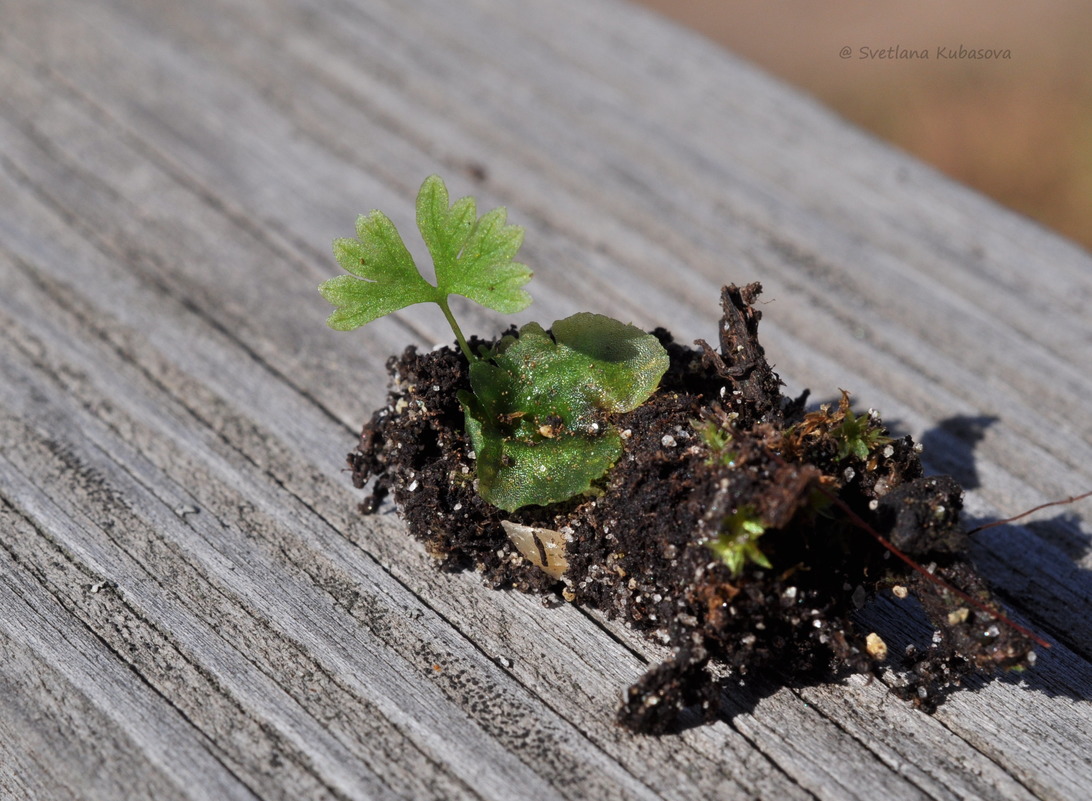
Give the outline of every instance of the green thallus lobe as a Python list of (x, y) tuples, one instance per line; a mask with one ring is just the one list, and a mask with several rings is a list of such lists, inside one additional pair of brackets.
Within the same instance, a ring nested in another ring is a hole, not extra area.
[(334, 255), (348, 274), (325, 281), (318, 289), (336, 308), (327, 321), (331, 328), (349, 331), (414, 303), (433, 302), (440, 306), (468, 363), (472, 392), (459, 392), (468, 435), (475, 454), (480, 495), (487, 501), (509, 512), (527, 505), (549, 505), (589, 491), (622, 454), (621, 435), (606, 421), (606, 415), (634, 410), (653, 394), (668, 366), (668, 355), (657, 339), (635, 327), (601, 315), (582, 312), (554, 323), (549, 333), (535, 322), (521, 327), (518, 337), (506, 336), (481, 357), (472, 353), (451, 311), (447, 297), (456, 293), (504, 314), (524, 310), (532, 300), (522, 287), (531, 279), (531, 270), (513, 260), (523, 241), (523, 229), (506, 223), (506, 210), (500, 207), (478, 218), (474, 199), (468, 196), (450, 204), (446, 185), (433, 175), (424, 181), (417, 199), (417, 224), (434, 263), (437, 285), (430, 284), (421, 275), (392, 221), (378, 210), (357, 219), (357, 238), (335, 240)]
[(552, 336), (535, 323), (524, 325), (518, 337), (505, 337), (494, 347), (490, 359), (471, 362), (470, 377), (474, 394), (463, 392), (458, 396), (465, 410), (467, 429), (477, 457), (479, 485), (483, 498), (509, 512), (530, 502), (543, 505), (562, 501), (591, 489), (592, 482), (604, 475), (622, 453), (622, 439), (617, 430), (606, 424), (604, 414), (634, 410), (653, 393), (667, 367), (667, 355), (658, 340), (634, 327), (602, 315), (579, 313), (553, 324)]

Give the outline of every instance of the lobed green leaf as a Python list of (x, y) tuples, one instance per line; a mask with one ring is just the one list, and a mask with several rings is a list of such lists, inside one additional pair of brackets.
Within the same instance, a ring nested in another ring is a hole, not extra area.
[(449, 193), (442, 179), (433, 174), (424, 181), (419, 191), (417, 201), (417, 225), (436, 267), (438, 283), (444, 285), (446, 276), (441, 276), (441, 271), (446, 272), (456, 264), (459, 255), (473, 231), (477, 220), (475, 199), (466, 196), (449, 206)]
[[(444, 181), (434, 174), (423, 182), (417, 198), (417, 225), (435, 265), (437, 287), (429, 283), (421, 275), (393, 222), (378, 210), (358, 218), (356, 239), (345, 238), (334, 241), (334, 255), (347, 274), (322, 283), (318, 291), (337, 308), (326, 321), (333, 328), (346, 331), (418, 302), (438, 302), (447, 312), (446, 297), (456, 293), (502, 313), (515, 313), (531, 304), (531, 296), (522, 288), (533, 275), (526, 266), (513, 261), (523, 241), (523, 229), (506, 223), (506, 209), (497, 208), (478, 219), (475, 200), (468, 196), (451, 203)], [(460, 332), (455, 331), (461, 346), (466, 346)]]
[(521, 287), (532, 278), (532, 272), (526, 266), (513, 261), (523, 241), (523, 229), (506, 223), (507, 211), (503, 208), (495, 209), (478, 219), (473, 198), (463, 198), (450, 205), (447, 188), (439, 176), (431, 176), (422, 185), (417, 202), (417, 223), (434, 263), (439, 291), (445, 294), (458, 294), (502, 313), (514, 313), (529, 307), (532, 297)]
[(361, 215), (357, 222), (357, 239), (336, 239), (333, 246), (335, 259), (349, 273), (323, 282), (319, 287), (320, 294), (337, 309), (327, 319), (328, 326), (337, 330), (350, 330), (405, 307), (416, 303), (437, 300), (437, 289), (422, 278), (394, 225), (387, 216), (376, 210), (367, 215)]

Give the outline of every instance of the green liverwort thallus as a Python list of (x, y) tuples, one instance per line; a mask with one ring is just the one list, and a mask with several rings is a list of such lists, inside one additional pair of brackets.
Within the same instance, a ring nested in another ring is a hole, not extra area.
[(336, 308), (327, 321), (333, 329), (350, 330), (414, 303), (433, 302), (440, 306), (468, 363), (472, 392), (459, 392), (468, 436), (475, 453), (480, 494), (487, 501), (509, 512), (527, 505), (549, 505), (589, 491), (622, 454), (621, 434), (606, 422), (607, 414), (630, 411), (647, 401), (668, 368), (668, 354), (656, 338), (631, 325), (597, 314), (579, 313), (553, 323), (549, 331), (532, 322), (478, 354), (472, 352), (451, 311), (447, 298), (456, 293), (502, 313), (520, 312), (532, 303), (524, 287), (533, 273), (514, 259), (523, 241), (523, 229), (506, 223), (506, 210), (500, 207), (478, 218), (474, 198), (465, 197), (452, 204), (442, 179), (433, 175), (425, 180), (417, 197), (417, 225), (433, 261), (437, 282), (435, 286), (424, 279), (389, 217), (376, 210), (357, 219), (357, 238), (335, 240), (333, 252), (347, 274), (325, 281), (318, 289)]

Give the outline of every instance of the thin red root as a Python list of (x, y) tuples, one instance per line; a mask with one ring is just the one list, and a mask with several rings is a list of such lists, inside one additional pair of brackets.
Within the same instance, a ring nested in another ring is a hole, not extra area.
[(982, 525), (970, 530), (967, 534), (971, 535), (992, 527), (1007, 524), (1021, 519), (1043, 509), (1055, 506), (1071, 504), (1092, 496), (1092, 490), (1079, 495), (1062, 500), (1045, 503), (1028, 510), (1010, 518), (995, 521)]
[[(820, 485), (820, 490), (845, 513), (851, 522), (871, 535), (886, 549), (929, 580), (962, 599), (975, 608), (989, 615), (1001, 623), (1008, 626), (1024, 635), (1043, 648), (1051, 649), (1051, 644), (1027, 628), (1019, 624), (965, 592), (957, 588), (930, 572), (887, 540), (840, 498)], [(1092, 493), (1070, 500), (1077, 500)]]

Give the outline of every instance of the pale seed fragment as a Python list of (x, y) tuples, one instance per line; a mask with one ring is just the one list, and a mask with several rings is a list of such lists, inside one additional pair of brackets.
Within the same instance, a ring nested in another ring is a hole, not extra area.
[(568, 568), (565, 552), (566, 540), (565, 535), (561, 532), (545, 528), (535, 527), (504, 520), (501, 524), (509, 538), (523, 557), (555, 580), (560, 578)]

